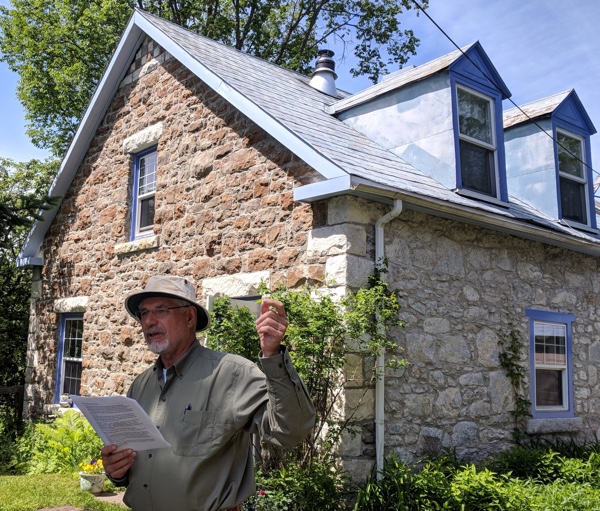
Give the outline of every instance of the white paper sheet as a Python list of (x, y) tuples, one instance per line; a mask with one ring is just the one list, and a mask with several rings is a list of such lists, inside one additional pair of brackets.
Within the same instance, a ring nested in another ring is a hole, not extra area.
[(81, 411), (106, 445), (115, 443), (118, 447), (117, 451), (130, 448), (136, 451), (170, 447), (170, 445), (165, 439), (147, 414), (135, 400), (122, 396), (88, 397), (70, 396), (75, 404)]

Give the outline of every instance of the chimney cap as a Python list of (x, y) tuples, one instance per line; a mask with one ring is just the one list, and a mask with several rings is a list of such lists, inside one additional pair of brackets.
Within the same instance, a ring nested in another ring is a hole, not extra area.
[(337, 96), (337, 90), (335, 84), (335, 80), (337, 79), (337, 75), (335, 72), (335, 62), (332, 57), (335, 55), (333, 51), (329, 49), (318, 50), (318, 56), (310, 84), (314, 88), (331, 96)]

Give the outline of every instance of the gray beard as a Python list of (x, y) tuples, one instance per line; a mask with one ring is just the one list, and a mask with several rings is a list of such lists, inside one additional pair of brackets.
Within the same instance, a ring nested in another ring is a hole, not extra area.
[(165, 352), (168, 348), (170, 343), (169, 339), (166, 339), (162, 341), (151, 341), (148, 345), (148, 349), (155, 354), (159, 355)]

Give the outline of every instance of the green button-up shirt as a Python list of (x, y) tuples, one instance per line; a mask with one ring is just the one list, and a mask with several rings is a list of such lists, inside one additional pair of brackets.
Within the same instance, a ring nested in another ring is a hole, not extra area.
[(170, 444), (171, 448), (140, 451), (128, 474), (128, 486), (123, 502), (136, 511), (215, 511), (234, 507), (255, 492), (254, 460), (252, 455), (251, 434), (258, 433), (262, 440), (282, 447), (292, 447), (304, 439), (314, 426), (315, 413), (311, 400), (286, 351), (277, 356), (261, 359), (262, 371), (253, 363), (239, 356), (217, 352), (203, 347), (197, 341), (181, 359), (167, 371), (167, 382), (163, 383), (163, 367), (160, 360), (135, 379), (127, 395), (138, 401)]

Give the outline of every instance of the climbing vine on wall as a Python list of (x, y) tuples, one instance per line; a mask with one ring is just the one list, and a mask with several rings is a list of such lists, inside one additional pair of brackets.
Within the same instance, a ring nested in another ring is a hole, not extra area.
[(531, 403), (526, 388), (526, 382), (527, 370), (523, 363), (523, 350), (526, 345), (522, 340), (522, 333), (518, 331), (513, 320), (509, 319), (508, 326), (506, 330), (500, 332), (498, 343), (500, 347), (499, 358), (500, 365), (505, 371), (513, 389), (515, 403), (515, 407), (511, 414), (513, 418), (513, 437), (518, 444), (527, 436), (525, 431), (526, 419), (531, 417), (530, 409)]

